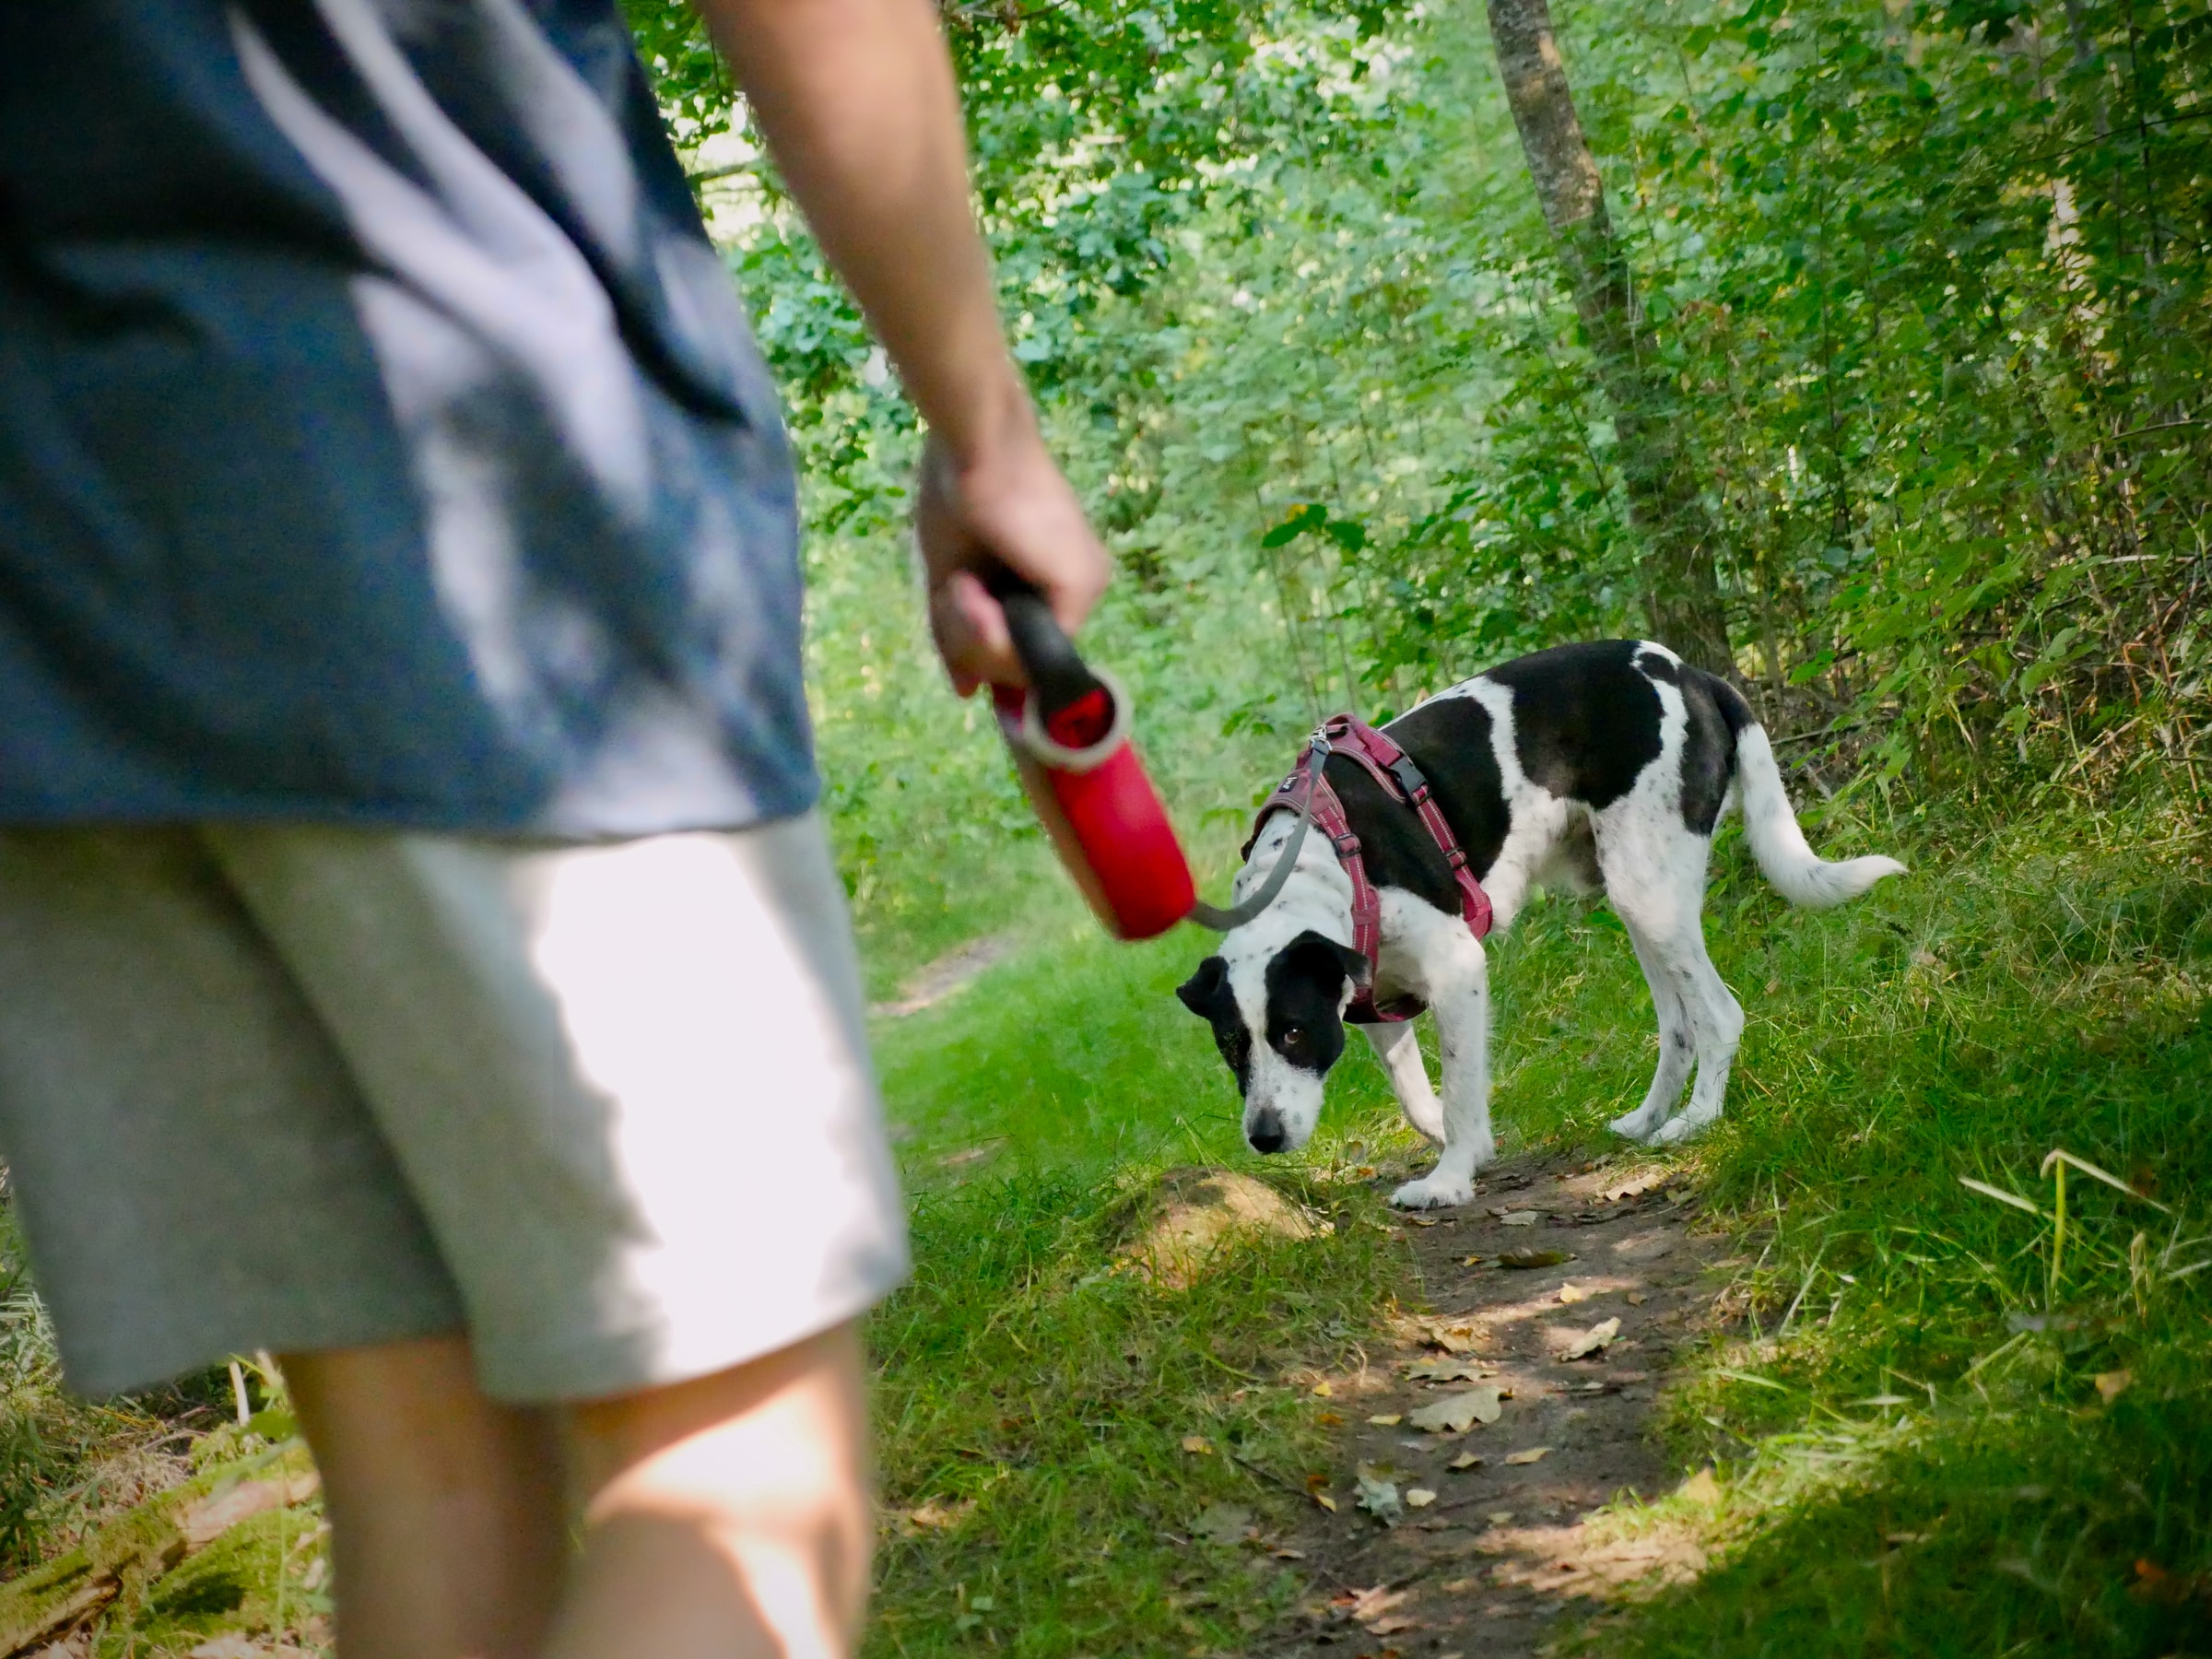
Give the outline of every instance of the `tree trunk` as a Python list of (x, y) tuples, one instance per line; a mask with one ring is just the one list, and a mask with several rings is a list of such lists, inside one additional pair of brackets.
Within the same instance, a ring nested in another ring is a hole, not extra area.
[(1575, 112), (1546, 0), (1487, 0), (1490, 28), (1505, 89), (1541, 206), (1570, 282), (1614, 425), (1632, 527), (1644, 546), (1640, 582), (1652, 636), (1709, 671), (1733, 676), (1733, 663), (1713, 558), (1718, 536), (1677, 436), (1669, 387), (1640, 350), (1628, 265), (1611, 228), (1599, 173)]

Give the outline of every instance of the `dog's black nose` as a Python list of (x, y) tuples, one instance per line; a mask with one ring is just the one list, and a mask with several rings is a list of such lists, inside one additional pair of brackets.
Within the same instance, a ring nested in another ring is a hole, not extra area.
[(1254, 1150), (1263, 1154), (1270, 1154), (1282, 1150), (1288, 1141), (1280, 1118), (1275, 1112), (1267, 1112), (1256, 1116), (1246, 1131), (1248, 1141)]

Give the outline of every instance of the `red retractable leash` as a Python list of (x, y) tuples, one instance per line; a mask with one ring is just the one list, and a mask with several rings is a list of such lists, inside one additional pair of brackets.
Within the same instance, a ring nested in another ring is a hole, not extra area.
[[(1118, 938), (1133, 941), (1154, 937), (1186, 917), (1219, 933), (1244, 924), (1271, 903), (1287, 881), (1310, 822), (1310, 787), (1296, 835), (1266, 882), (1242, 903), (1224, 912), (1199, 900), (1187, 860), (1166, 809), (1128, 738), (1128, 698), (1116, 680), (1086, 665), (1037, 590), (1006, 572), (986, 583), (1004, 609), (1014, 646), (1031, 684), (1029, 688), (993, 687), (999, 723), (1022, 782), (1060, 857), (1100, 920)], [(1318, 780), (1320, 755), (1309, 771)]]

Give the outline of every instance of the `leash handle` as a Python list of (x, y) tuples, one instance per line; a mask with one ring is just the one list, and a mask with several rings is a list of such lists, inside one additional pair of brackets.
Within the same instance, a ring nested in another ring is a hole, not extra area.
[(1001, 604), (1016, 652), (1030, 681), (1041, 719), (1049, 731), (1055, 719), (1095, 693), (1112, 694), (1103, 681), (1088, 667), (1053, 616), (1046, 599), (1031, 583), (1002, 566), (985, 580), (986, 590)]

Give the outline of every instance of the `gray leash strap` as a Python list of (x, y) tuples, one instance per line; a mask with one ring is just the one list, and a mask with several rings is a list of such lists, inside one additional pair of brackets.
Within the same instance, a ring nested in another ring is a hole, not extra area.
[(1312, 821), (1312, 804), (1330, 747), (1325, 739), (1316, 735), (1309, 750), (1307, 778), (1297, 804), (1298, 826), (1268, 877), (1256, 892), (1225, 911), (1200, 900), (1194, 903), (1187, 918), (1212, 931), (1225, 934), (1253, 920), (1279, 896), (1294, 867)]

